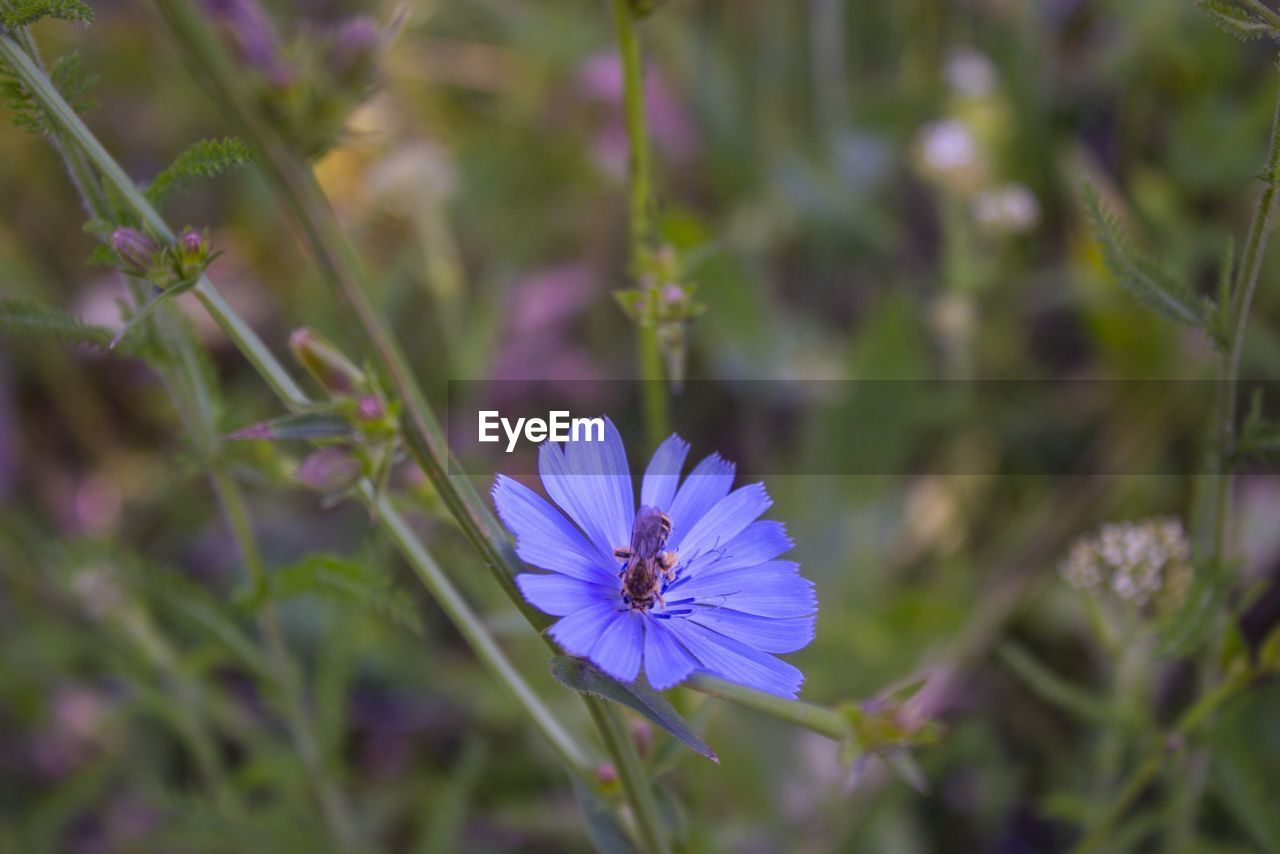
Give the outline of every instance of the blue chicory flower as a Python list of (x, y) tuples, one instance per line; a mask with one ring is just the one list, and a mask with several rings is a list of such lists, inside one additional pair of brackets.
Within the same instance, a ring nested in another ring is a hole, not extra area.
[[(781, 523), (758, 519), (772, 503), (762, 483), (731, 490), (735, 466), (714, 453), (701, 461), (681, 483), (680, 476), (690, 445), (675, 434), (660, 444), (643, 476), (639, 513), (621, 437), (607, 418), (604, 441), (545, 442), (540, 449), (539, 470), (542, 485), (560, 510), (514, 479), (499, 475), (492, 491), (497, 510), (516, 540), (516, 551), (523, 561), (546, 572), (520, 574), (515, 580), (528, 602), (559, 619), (549, 633), (569, 654), (587, 658), (615, 679), (630, 682), (643, 672), (652, 688), (665, 691), (697, 671), (793, 699), (804, 679), (800, 670), (772, 655), (799, 650), (813, 639), (817, 604), (811, 581), (799, 575), (797, 563), (775, 559), (794, 546)], [(630, 595), (622, 577), (634, 552), (633, 531), (664, 517), (665, 545), (648, 556), (656, 558), (652, 596)]]

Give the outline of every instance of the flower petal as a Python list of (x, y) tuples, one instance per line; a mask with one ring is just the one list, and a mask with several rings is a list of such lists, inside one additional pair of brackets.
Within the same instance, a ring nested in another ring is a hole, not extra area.
[(615, 588), (587, 582), (565, 575), (557, 574), (524, 573), (516, 576), (515, 582), (527, 601), (545, 613), (557, 616), (564, 616), (603, 602), (611, 602), (617, 598), (619, 591)]
[(765, 617), (782, 618), (811, 616), (817, 609), (817, 601), (812, 582), (798, 574), (798, 565), (788, 561), (771, 561), (743, 569), (697, 575), (671, 586), (666, 593), (668, 603), (691, 598), (700, 606), (721, 607)]
[(586, 658), (595, 644), (600, 638), (601, 632), (620, 612), (618, 603), (611, 601), (588, 606), (565, 616), (550, 627), (548, 633), (568, 653)]
[(693, 670), (699, 666), (698, 661), (685, 650), (668, 629), (664, 620), (648, 619), (645, 624), (644, 653), (644, 670), (650, 686), (659, 691), (668, 689), (684, 681)]
[(666, 622), (668, 627), (687, 650), (697, 658), (707, 672), (737, 683), (788, 698), (794, 699), (805, 678), (797, 668), (772, 656), (687, 620), (672, 619)]
[(610, 419), (605, 418), (605, 437), (603, 442), (581, 439), (564, 443), (563, 449), (552, 442), (543, 443), (539, 453), (539, 470), (543, 485), (553, 500), (573, 519), (603, 555), (611, 555), (613, 550), (628, 543), (635, 511), (634, 494), (621, 437)]
[(739, 488), (722, 499), (709, 509), (685, 536), (679, 544), (679, 552), (690, 560), (695, 560), (702, 552), (715, 550), (723, 552), (728, 544), (771, 506), (772, 502), (762, 482)]
[(726, 461), (718, 454), (711, 454), (698, 463), (681, 484), (668, 511), (674, 526), (668, 541), (668, 548), (677, 548), (683, 538), (693, 527), (714, 505), (728, 494), (733, 482), (735, 468), (733, 463)]
[(680, 476), (690, 445), (674, 433), (659, 446), (652, 457), (643, 477), (640, 502), (641, 506), (650, 506), (669, 512), (675, 497)]
[(625, 609), (617, 613), (613, 619), (600, 633), (597, 641), (591, 650), (590, 660), (607, 674), (623, 682), (633, 682), (639, 673), (643, 649), (643, 615), (634, 609)]
[(617, 571), (610, 568), (617, 562), (600, 554), (564, 516), (536, 493), (508, 476), (498, 475), (492, 494), (499, 515), (508, 529), (516, 537), (516, 551), (520, 558), (533, 566), (587, 581), (605, 584), (613, 583)]
[(813, 640), (816, 615), (812, 614), (798, 617), (776, 618), (751, 614), (725, 608), (698, 608), (687, 619), (758, 650), (773, 653), (784, 653), (793, 652), (806, 646)]
[(694, 555), (692, 560), (682, 568), (681, 574), (699, 577), (721, 572), (753, 567), (777, 557), (794, 547), (794, 543), (787, 534), (784, 524), (770, 520), (758, 520), (749, 525), (722, 547), (705, 551), (698, 555)]

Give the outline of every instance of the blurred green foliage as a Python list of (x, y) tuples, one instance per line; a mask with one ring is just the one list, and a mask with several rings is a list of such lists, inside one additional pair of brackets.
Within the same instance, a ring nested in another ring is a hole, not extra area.
[[(1233, 41), (1184, 0), (904, 0), (892, 4), (825, 0), (670, 1), (644, 22), (663, 238), (678, 249), (705, 311), (688, 330), (689, 378), (1209, 378), (1212, 340), (1146, 311), (1105, 274), (1080, 192), (1090, 182), (1136, 244), (1197, 295), (1213, 296), (1224, 248), (1250, 215), (1276, 91), (1274, 43)], [(808, 674), (804, 698), (829, 704), (878, 696), (908, 674), (953, 667), (956, 675), (938, 706), (946, 735), (918, 756), (929, 790), (921, 795), (873, 763), (849, 771), (831, 742), (682, 690), (670, 695), (720, 756), (720, 766), (672, 755), (658, 734), (650, 754), (687, 851), (1046, 851), (1070, 846), (1194, 690), (1186, 661), (1149, 655), (1135, 678), (1096, 635), (1087, 598), (1063, 585), (1055, 570), (1072, 538), (1108, 520), (1188, 513), (1196, 451), (1173, 442), (1207, 417), (1132, 400), (1097, 439), (1097, 454), (1158, 475), (1114, 477), (881, 476), (775, 477), (767, 483), (822, 601), (816, 641), (791, 659)], [(27, 336), (10, 323), (0, 344), (0, 850), (226, 850), (314, 850), (325, 843), (251, 632), (255, 603), (185, 431), (153, 374), (132, 358)], [(379, 85), (316, 167), (373, 273), (378, 298), (435, 402), (451, 377), (631, 377), (633, 331), (611, 295), (626, 284), (625, 159), (609, 18), (600, 4), (439, 0), (415, 6), (384, 60)], [(287, 634), (316, 716), (323, 758), (349, 794), (366, 835), (391, 850), (585, 850), (589, 845), (568, 779), (356, 506), (325, 508), (293, 478), (300, 449), (234, 442), (223, 451), (250, 496)], [(33, 29), (48, 57), (75, 51), (98, 80), (87, 122), (139, 182), (154, 182), (193, 141), (230, 133), (142, 5), (99, 3), (92, 28), (43, 21)], [(324, 288), (253, 167), (173, 195), (174, 219), (211, 230), (218, 288), (279, 353), (293, 328), (307, 324), (358, 353), (349, 320)], [(124, 292), (113, 273), (87, 263), (96, 243), (56, 153), (38, 136), (0, 132), (0, 294), (111, 327)], [(1207, 768), (1172, 762), (1154, 782), (1164, 792), (1197, 773), (1208, 787), (1194, 835), (1177, 840), (1177, 808), (1158, 798), (1115, 830), (1115, 850), (1276, 850), (1280, 837), (1272, 805), (1280, 728), (1272, 683), (1231, 702), (1205, 733)], [(552, 681), (545, 658), (415, 473), (399, 470), (391, 486), (435, 551), (509, 644), (510, 654), (564, 718), (584, 729), (582, 709)], [(1280, 547), (1272, 531), (1280, 484), (1261, 473), (1239, 482), (1241, 572), (1257, 594), (1242, 623), (1247, 647), (1274, 630)], [(1001, 452), (976, 431), (937, 446), (905, 412), (853, 420), (839, 412), (800, 427), (812, 448), (875, 447), (908, 460), (973, 454), (998, 468)], [(217, 421), (226, 432), (278, 415), (279, 406), (198, 307), (181, 297), (223, 390)], [(1264, 378), (1280, 361), (1278, 262), (1265, 263), (1241, 374)], [(270, 6), (282, 43), (304, 45), (355, 13), (386, 20), (393, 10), (330, 2)], [(939, 175), (920, 159), (923, 129), (947, 119), (970, 128), (982, 169)], [(984, 228), (971, 207), (980, 192), (1016, 182), (1035, 198), (1036, 217), (1019, 229)], [(1128, 691), (1141, 715), (1101, 724), (1069, 708), (1056, 679), (1092, 698)], [(724, 447), (754, 447), (750, 424), (725, 427)]]

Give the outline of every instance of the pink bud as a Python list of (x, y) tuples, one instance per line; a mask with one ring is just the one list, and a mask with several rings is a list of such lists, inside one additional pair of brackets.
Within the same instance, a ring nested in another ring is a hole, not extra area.
[(155, 256), (160, 248), (154, 240), (144, 233), (132, 228), (118, 228), (111, 234), (111, 247), (130, 268), (131, 273), (144, 273), (153, 265)]
[(359, 416), (362, 420), (369, 421), (374, 421), (382, 418), (385, 414), (385, 409), (381, 401), (375, 396), (370, 395), (360, 398), (358, 403), (357, 410)]
[(322, 493), (331, 493), (339, 491), (351, 485), (361, 474), (361, 464), (350, 452), (338, 447), (326, 447), (312, 453), (300, 464), (296, 472), (297, 479), (305, 485)]
[(354, 395), (364, 382), (364, 374), (333, 345), (313, 330), (300, 327), (291, 334), (289, 343), (296, 359), (329, 394)]

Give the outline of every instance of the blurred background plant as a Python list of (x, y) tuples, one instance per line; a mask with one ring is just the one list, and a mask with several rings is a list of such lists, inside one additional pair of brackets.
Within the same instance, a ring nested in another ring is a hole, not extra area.
[[(682, 356), (665, 377), (884, 379), (948, 377), (1230, 380), (1266, 377), (1280, 361), (1276, 261), (1250, 249), (1249, 214), (1275, 177), (1266, 148), (1277, 92), (1273, 40), (1235, 41), (1185, 0), (1012, 2), (669, 1), (635, 24), (643, 45), (650, 193), (628, 196), (626, 84), (609, 10), (600, 5), (431, 2), (407, 7), (209, 1), (201, 14), (235, 58), (246, 102), (289, 157), (307, 158), (359, 252), (371, 295), (433, 403), (449, 378), (635, 377), (636, 320)], [(585, 819), (553, 750), (473, 656), (474, 643), (354, 501), (329, 503), (372, 474), (411, 534), (427, 542), (518, 670), (574, 734), (592, 729), (580, 704), (546, 675), (547, 652), (484, 573), (436, 485), (405, 464), (396, 389), (361, 361), (370, 350), (312, 259), (254, 141), (201, 149), (191, 141), (242, 134), (206, 69), (150, 5), (100, 2), (91, 27), (44, 19), (32, 26), (54, 83), (104, 146), (193, 239), (161, 233), (113, 190), (67, 168), (46, 140), (16, 129), (0, 134), (0, 274), (6, 306), (0, 384), (0, 849), (82, 851), (378, 845), (390, 849), (586, 849), (608, 826)], [(768, 485), (822, 601), (816, 642), (791, 658), (809, 676), (802, 698), (843, 708), (851, 733), (928, 749), (863, 753), (850, 767), (828, 739), (679, 689), (670, 696), (719, 755), (718, 768), (633, 717), (637, 752), (661, 785), (657, 808), (676, 846), (690, 850), (1060, 850), (1078, 843), (1110, 849), (1280, 850), (1280, 825), (1270, 802), (1280, 763), (1276, 701), (1280, 487), (1266, 469), (1268, 400), (1243, 435), (1219, 441), (1226, 420), (1137, 397), (1122, 403), (1096, 442), (1097, 456), (1145, 476), (1001, 477), (1002, 450), (977, 431), (939, 442), (905, 414), (851, 422), (838, 411), (796, 428), (826, 453), (881, 442), (900, 460), (978, 459), (989, 474), (772, 477)], [(247, 425), (280, 425), (281, 403), (204, 309), (197, 277), (211, 262), (221, 298), (278, 354), (298, 327), (321, 330), (350, 369), (348, 389), (301, 358), (341, 419), (287, 442), (220, 442)], [(1220, 374), (1227, 334), (1204, 300), (1228, 307), (1251, 274), (1260, 280), (1233, 374)], [(1219, 25), (1238, 36), (1269, 35), (1266, 6), (1209, 3)], [(246, 579), (243, 537), (224, 521), (228, 488), (242, 496), (265, 573)], [(106, 354), (131, 305), (153, 298), (187, 346), (143, 323)], [(8, 30), (53, 11), (76, 18), (79, 3), (13, 3), (3, 5)], [(47, 116), (7, 77), (5, 99), (26, 130), (48, 131)], [(1235, 501), (1207, 514), (1191, 471)], [(749, 423), (724, 428), (726, 449), (759, 443)], [(1210, 462), (1178, 438), (1209, 431)], [(616, 796), (616, 769), (603, 769), (598, 791)], [(277, 621), (285, 665), (272, 652), (270, 621)], [(1092, 220), (1080, 189), (1097, 188)], [(351, 426), (378, 439), (350, 444)]]

